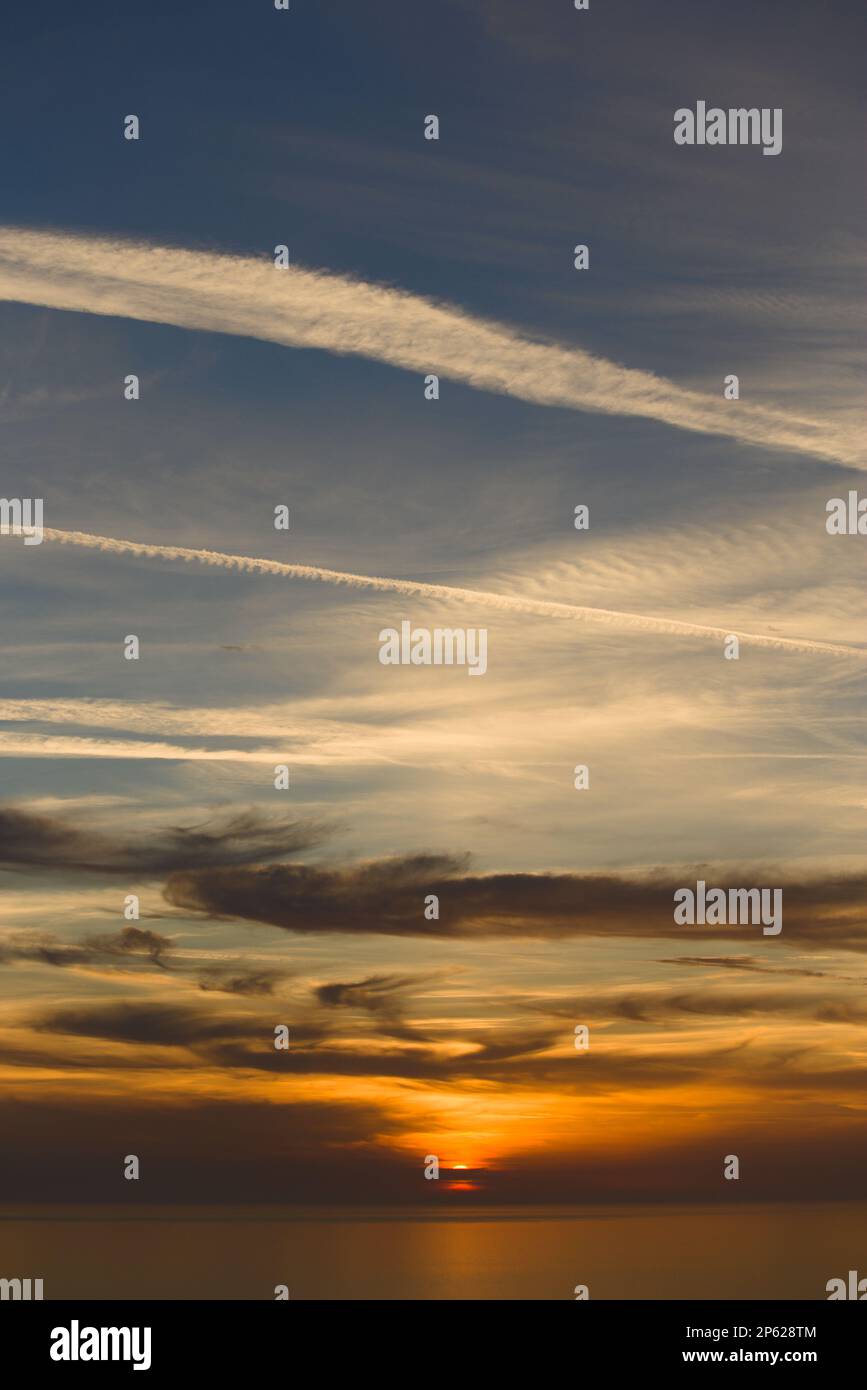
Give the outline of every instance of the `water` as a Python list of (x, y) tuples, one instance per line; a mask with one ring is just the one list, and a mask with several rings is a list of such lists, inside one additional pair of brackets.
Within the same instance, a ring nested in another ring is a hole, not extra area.
[(575, 1284), (588, 1284), (591, 1298), (824, 1299), (827, 1280), (857, 1268), (867, 1276), (867, 1202), (816, 1205), (576, 1209), (516, 1208), (452, 1213), (406, 1210), (255, 1208), (139, 1208), (135, 1214), (103, 1207), (0, 1211), (0, 1277), (43, 1277), (46, 1299), (273, 1299), (275, 1285), (287, 1284), (291, 1299), (572, 1299)]

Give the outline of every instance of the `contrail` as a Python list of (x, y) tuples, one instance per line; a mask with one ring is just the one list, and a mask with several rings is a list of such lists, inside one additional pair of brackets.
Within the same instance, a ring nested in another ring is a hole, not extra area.
[(543, 340), (503, 323), (482, 319), (449, 304), (438, 303), (401, 290), (295, 265), (277, 269), (269, 249), (256, 258), (9, 227), (0, 229), (0, 298), (59, 309), (170, 324), (188, 329), (246, 336), (297, 348), (356, 355), (540, 405), (653, 419), (674, 428), (721, 435), (755, 446), (805, 454), (865, 469), (867, 458), (859, 433), (850, 425), (800, 416), (745, 399), (724, 401), (722, 380), (709, 383), (707, 392), (688, 389), (649, 371), (626, 367), (572, 345)]
[(132, 554), (149, 558), (199, 563), (214, 568), (280, 576), (432, 599), (481, 605), (503, 611), (586, 622), (622, 629), (709, 640), (720, 643), (732, 635), (744, 642), (760, 647), (867, 659), (867, 650), (844, 645), (742, 632), (736, 629), (716, 627), (610, 610), (406, 579), (369, 576), (305, 565), (207, 550), (141, 542), (44, 527), (44, 539), (109, 553)]

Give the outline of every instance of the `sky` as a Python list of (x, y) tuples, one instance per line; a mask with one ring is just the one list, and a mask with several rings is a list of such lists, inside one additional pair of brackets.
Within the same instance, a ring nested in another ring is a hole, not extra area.
[[(0, 345), (3, 497), (44, 499), (44, 543), (1, 536), (0, 1054), (3, 1191), (9, 1201), (459, 1203), (729, 1201), (726, 1156), (739, 1156), (738, 1198), (760, 1202), (864, 1196), (867, 936), (864, 536), (828, 534), (828, 501), (864, 493), (863, 6), (678, 3), (446, 0), (436, 6), (192, 3), (119, 8), (90, 3), (18, 12), (0, 56), (0, 116), (17, 137), (0, 147)], [(783, 110), (783, 149), (675, 145), (673, 112), (698, 103)], [(782, 890), (783, 926), (676, 924), (673, 892), (697, 884)], [(382, 664), (380, 634), (402, 624), (487, 632), (487, 668)], [(122, 1176), (127, 1154), (141, 1160), (137, 1183)]]

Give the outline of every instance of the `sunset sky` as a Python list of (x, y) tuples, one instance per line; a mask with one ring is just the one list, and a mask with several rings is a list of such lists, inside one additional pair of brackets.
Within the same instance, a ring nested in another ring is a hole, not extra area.
[[(0, 1177), (5, 1202), (627, 1202), (731, 1199), (723, 1157), (738, 1154), (740, 1200), (864, 1197), (867, 1159), (867, 933), (864, 537), (826, 533), (827, 501), (864, 493), (864, 6), (726, 4), (470, 0), (434, 4), (156, 3), (19, 9), (3, 48), (0, 250), (2, 496), (44, 499), (44, 544), (0, 536), (0, 887)], [(783, 109), (783, 152), (674, 145), (672, 113), (696, 103)], [(675, 926), (672, 895), (696, 883), (783, 889), (783, 928)], [(487, 671), (381, 665), (379, 632), (413, 626), (487, 629)], [(425, 1181), (426, 1155), (459, 1173)], [(141, 1181), (123, 1181), (123, 1156), (140, 1156)], [(723, 659), (727, 633), (742, 634), (739, 661)], [(590, 246), (590, 269), (573, 268), (575, 244)], [(122, 138), (127, 114), (140, 116), (140, 140)], [(727, 374), (739, 375), (740, 400), (722, 398)], [(141, 399), (123, 399), (127, 374), (140, 377)], [(140, 660), (123, 659), (127, 634), (141, 639)], [(440, 376), (440, 399), (425, 400), (426, 374)], [(289, 790), (274, 789), (275, 765), (289, 765)], [(423, 139), (428, 114), (440, 117), (440, 140)], [(273, 528), (276, 506), (289, 506), (289, 532)], [(140, 919), (123, 918), (128, 894), (140, 896)]]

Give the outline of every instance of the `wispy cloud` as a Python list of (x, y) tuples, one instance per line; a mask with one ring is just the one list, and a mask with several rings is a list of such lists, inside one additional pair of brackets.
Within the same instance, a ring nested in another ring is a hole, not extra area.
[(203, 823), (184, 827), (168, 826), (142, 834), (112, 832), (83, 823), (80, 818), (39, 816), (13, 806), (0, 807), (0, 867), (76, 870), (87, 873), (127, 875), (132, 872), (158, 874), (186, 868), (263, 862), (315, 846), (324, 836), (322, 827), (277, 815), (268, 816), (254, 810), (214, 817)]
[(14, 757), (31, 758), (44, 757), (83, 758), (88, 759), (99, 758), (129, 760), (158, 760), (176, 762), (228, 762), (258, 764), (273, 764), (280, 761), (285, 751), (278, 748), (247, 750), (229, 748), (219, 749), (186, 746), (161, 742), (87, 738), (74, 736), (48, 736), (11, 733), (0, 733), (0, 757)]
[(12, 227), (0, 230), (0, 297), (15, 302), (171, 324), (190, 329), (252, 337), (293, 347), (364, 356), (419, 373), (433, 373), (484, 390), (547, 406), (648, 418), (679, 429), (724, 435), (750, 445), (791, 451), (866, 468), (867, 459), (854, 428), (742, 401), (732, 402), (715, 395), (689, 390), (651, 372), (627, 368), (573, 346), (538, 341), (513, 327), (477, 318), (453, 306), (435, 303), (416, 295), (320, 270), (275, 267), (267, 250), (257, 259)]
[(113, 934), (94, 935), (79, 942), (69, 943), (51, 934), (28, 931), (0, 939), (0, 966), (17, 962), (31, 962), (54, 967), (101, 967), (109, 963), (127, 965), (138, 958), (164, 969), (168, 968), (164, 957), (171, 951), (172, 941), (153, 930), (128, 926)]

